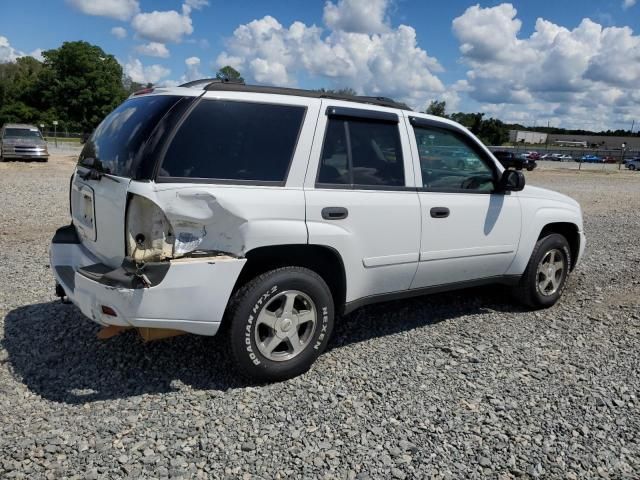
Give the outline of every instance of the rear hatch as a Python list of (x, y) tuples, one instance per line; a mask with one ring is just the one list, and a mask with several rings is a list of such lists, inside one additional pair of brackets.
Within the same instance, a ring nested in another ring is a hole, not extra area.
[(83, 148), (72, 182), (70, 196), (72, 218), (84, 246), (105, 264), (115, 268), (121, 264), (126, 253), (125, 244), (125, 223), (128, 187), (132, 180), (146, 180), (150, 178), (142, 178), (140, 168), (146, 145), (158, 123), (181, 98), (180, 96), (155, 94), (130, 98), (110, 113), (96, 129)]

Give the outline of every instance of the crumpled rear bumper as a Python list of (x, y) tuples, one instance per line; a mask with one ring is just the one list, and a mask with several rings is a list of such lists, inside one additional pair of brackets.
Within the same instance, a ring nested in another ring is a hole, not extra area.
[[(100, 264), (100, 260), (84, 248), (75, 234), (75, 227), (69, 226), (58, 230), (50, 246), (50, 264), (57, 282), (61, 285), (69, 299), (89, 318), (102, 325), (174, 329), (202, 335), (214, 335), (218, 330), (232, 290), (246, 259), (227, 256), (217, 256), (171, 260), (162, 275), (156, 276), (152, 287), (117, 281), (123, 273)], [(104, 314), (103, 307), (107, 307), (117, 315)]]

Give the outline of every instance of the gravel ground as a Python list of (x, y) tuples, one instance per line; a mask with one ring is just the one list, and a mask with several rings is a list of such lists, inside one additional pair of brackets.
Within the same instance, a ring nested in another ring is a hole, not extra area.
[(55, 302), (47, 250), (54, 229), (68, 221), (67, 192), (72, 158), (54, 156), (48, 164), (12, 163), (0, 165), (0, 478), (226, 477), (231, 478), (640, 478), (640, 208), (640, 173), (555, 170), (550, 166), (527, 174), (528, 182), (565, 192), (582, 202), (589, 243), (585, 260), (571, 278), (562, 302), (550, 310), (530, 313), (512, 304), (500, 286), (366, 307), (339, 321), (330, 348), (307, 374), (289, 381), (265, 386), (248, 386), (235, 377), (215, 338), (184, 336), (144, 345), (132, 331), (104, 342), (96, 339), (97, 326), (82, 317), (74, 307)]

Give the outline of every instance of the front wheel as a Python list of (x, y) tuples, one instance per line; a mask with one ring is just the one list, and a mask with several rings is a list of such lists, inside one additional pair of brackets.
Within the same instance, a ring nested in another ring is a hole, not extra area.
[(237, 366), (241, 373), (257, 381), (276, 381), (291, 378), (306, 372), (326, 347), (333, 328), (334, 318), (334, 306), (330, 290), (322, 278), (311, 270), (300, 267), (286, 267), (269, 271), (253, 279), (237, 291), (229, 306), (228, 319), (231, 323), (229, 331), (231, 350)]
[(635, 165), (631, 164), (627, 167), (631, 170), (635, 170), (636, 169)]
[(526, 269), (515, 292), (519, 300), (527, 306), (538, 309), (551, 307), (558, 301), (564, 290), (571, 265), (571, 255), (569, 245), (565, 237), (559, 234), (551, 234), (539, 239), (535, 246)]

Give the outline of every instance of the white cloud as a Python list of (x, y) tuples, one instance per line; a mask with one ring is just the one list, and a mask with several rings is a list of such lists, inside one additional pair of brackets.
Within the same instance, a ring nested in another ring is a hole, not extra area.
[(190, 57), (185, 60), (185, 64), (186, 68), (185, 74), (180, 78), (180, 83), (184, 83), (202, 78), (204, 77), (200, 70), (201, 61), (200, 58), (193, 56), (195, 57)]
[(9, 41), (7, 37), (0, 36), (0, 63), (14, 62), (18, 57), (23, 56), (23, 53), (17, 50), (11, 46)]
[(139, 5), (138, 0), (68, 0), (66, 2), (86, 15), (102, 16), (124, 21), (128, 20), (134, 15), (139, 12)]
[(192, 34), (194, 30), (192, 23), (191, 14), (193, 10), (200, 10), (209, 4), (208, 0), (187, 0), (182, 4), (182, 12), (174, 10), (139, 13), (133, 17), (131, 24), (135, 31), (138, 37), (155, 42), (163, 43), (174, 42), (178, 43), (182, 41), (183, 37)]
[(622, 8), (625, 9), (627, 9), (634, 6), (636, 4), (636, 0), (623, 0)]
[(43, 50), (44, 49), (38, 48), (29, 53), (29, 57), (30, 56), (41, 62), (45, 61), (44, 60), (44, 58), (42, 54)]
[(135, 82), (143, 84), (150, 83), (156, 84), (171, 73), (170, 69), (158, 64), (155, 64), (147, 66), (143, 66), (142, 62), (136, 58), (132, 58), (124, 66), (124, 72)]
[(139, 37), (152, 41), (165, 43), (170, 42), (180, 42), (185, 35), (190, 35), (193, 31), (192, 21), (189, 15), (192, 8), (184, 4), (182, 14), (174, 10), (166, 11), (155, 11), (148, 13), (139, 13), (133, 19), (131, 24)]
[(168, 58), (170, 55), (169, 51), (166, 46), (162, 43), (156, 42), (150, 42), (143, 45), (138, 45), (135, 49), (138, 54), (149, 56), (163, 58)]
[(389, 0), (338, 0), (337, 5), (328, 0), (325, 5), (323, 18), (326, 25), (333, 30), (339, 30), (347, 32), (362, 33), (381, 33), (389, 30), (388, 22), (384, 19)]
[(43, 50), (40, 47), (27, 54), (14, 48), (9, 42), (8, 38), (0, 35), (0, 63), (5, 63), (14, 62), (21, 57), (30, 56), (36, 59), (36, 60), (43, 61), (44, 59), (42, 55)]
[(469, 68), (466, 76), (468, 95), (487, 111), (499, 115), (502, 119), (546, 123), (547, 119), (562, 122), (564, 127), (605, 128), (616, 122), (625, 122), (635, 116), (640, 116), (640, 105), (630, 101), (640, 81), (640, 37), (627, 27), (605, 27), (586, 18), (572, 30), (541, 18), (537, 19), (534, 32), (528, 37), (519, 36), (522, 23), (517, 17), (517, 10), (510, 4), (503, 4), (485, 9), (477, 5), (470, 7), (452, 22), (453, 31), (459, 41), (462, 60)]
[(111, 34), (115, 36), (115, 37), (119, 39), (123, 39), (127, 37), (127, 31), (125, 28), (118, 26), (111, 28)]
[(209, 4), (208, 0), (186, 0), (184, 4), (186, 6), (190, 8), (191, 9), (199, 10), (209, 5)]
[[(283, 26), (274, 17), (267, 16), (240, 26), (226, 42), (227, 48), (217, 58), (217, 66), (230, 65), (239, 70), (248, 79), (262, 83), (278, 85), (295, 85), (300, 74), (324, 78), (329, 86), (355, 88), (358, 92), (374, 95), (388, 95), (421, 107), (428, 97), (445, 92), (444, 86), (436, 74), (443, 70), (438, 61), (417, 45), (416, 34), (412, 27), (401, 25), (394, 29), (387, 27), (384, 32), (372, 34), (358, 33), (342, 30), (330, 30), (327, 35), (317, 25), (308, 26), (301, 22), (295, 22), (288, 28)], [(334, 5), (330, 8), (343, 8), (347, 1)], [(384, 11), (377, 18), (384, 18)]]

